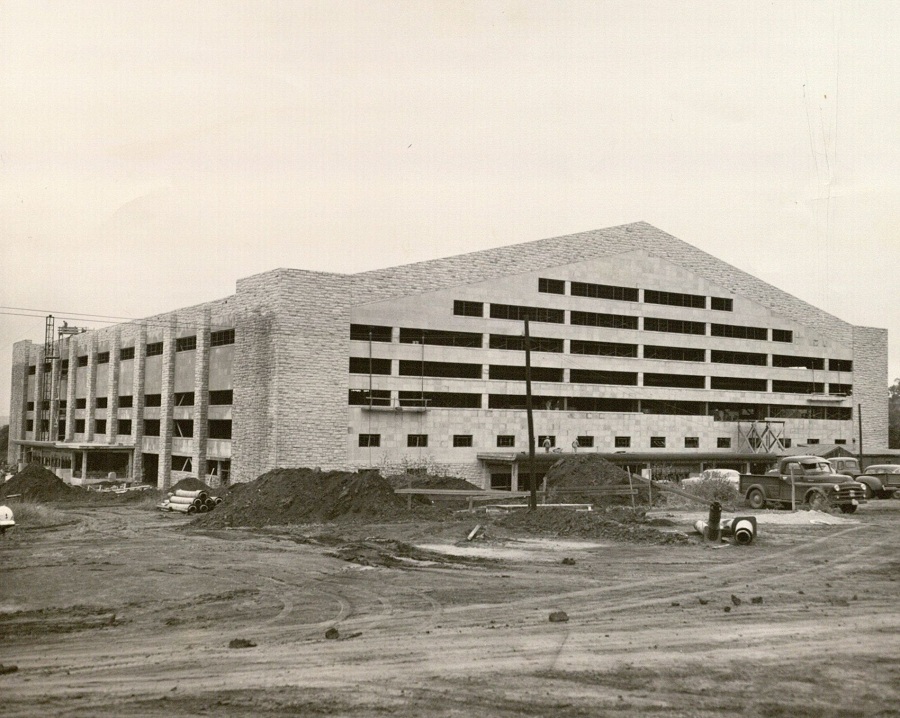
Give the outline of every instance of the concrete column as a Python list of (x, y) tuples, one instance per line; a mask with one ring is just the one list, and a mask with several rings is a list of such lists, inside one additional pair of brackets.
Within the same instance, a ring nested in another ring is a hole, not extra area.
[(144, 424), (145, 390), (146, 326), (140, 325), (139, 333), (135, 341), (135, 348), (132, 391), (133, 395), (132, 414), (132, 435), (134, 439), (133, 464), (133, 478), (137, 481), (143, 481), (143, 446)]
[(158, 471), (158, 488), (165, 491), (171, 484), (171, 457), (173, 430), (174, 389), (176, 326), (177, 317), (172, 315), (169, 319), (163, 333), (163, 346), (160, 421), (160, 447)]
[(89, 338), (88, 353), (87, 390), (85, 416), (85, 439), (88, 443), (93, 441), (95, 433), (96, 389), (97, 357), (97, 343), (96, 334), (91, 333)]
[(25, 438), (28, 370), (31, 347), (31, 342), (24, 341), (15, 343), (13, 350), (13, 364), (11, 374), (11, 390), (10, 405), (9, 442), (7, 456), (7, 460), (10, 465), (15, 466), (22, 460), (23, 448), (12, 440), (20, 440)]
[(82, 453), (82, 472), (81, 479), (87, 479), (87, 465), (88, 453), (85, 449)]
[(35, 378), (32, 401), (34, 406), (33, 437), (36, 441), (40, 436), (40, 423), (43, 412), (41, 407), (44, 376), (43, 370), (44, 352), (43, 345), (36, 346), (32, 354), (32, 358), (35, 364)]
[(192, 462), (193, 469), (198, 479), (205, 480), (207, 458), (209, 387), (210, 324), (210, 313), (207, 307), (197, 329), (195, 359), (194, 396)]
[(117, 328), (110, 343), (110, 356), (107, 385), (107, 425), (106, 436), (107, 444), (115, 444), (118, 433), (118, 384), (120, 364), (121, 330)]
[(51, 383), (50, 400), (50, 409), (48, 413), (50, 425), (49, 440), (54, 442), (58, 440), (59, 436), (58, 428), (59, 418), (59, 388), (62, 344), (60, 341), (56, 346), (56, 355), (52, 361), (52, 368), (50, 378)]
[(74, 439), (76, 400), (77, 349), (75, 338), (68, 339), (68, 374), (66, 398), (66, 428), (64, 440), (71, 443)]

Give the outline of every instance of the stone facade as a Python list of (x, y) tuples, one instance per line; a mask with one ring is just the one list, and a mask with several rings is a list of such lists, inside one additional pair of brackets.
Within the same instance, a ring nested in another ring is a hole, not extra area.
[[(41, 359), (43, 347), (22, 341), (13, 350), (10, 459), (20, 460), (24, 447), (15, 441), (34, 442), (40, 412), (41, 380), (51, 380), (51, 432), (64, 399), (65, 436), (56, 437), (58, 450), (130, 449), (132, 473), (167, 488), (186, 472), (173, 471), (172, 454), (191, 458), (191, 475), (209, 479), (207, 465), (230, 458), (231, 481), (247, 481), (276, 466), (305, 466), (332, 469), (374, 466), (389, 472), (418, 467), (483, 483), (490, 479), (477, 454), (501, 451), (497, 435), (516, 437), (508, 453), (527, 450), (524, 411), (489, 407), (491, 394), (523, 394), (523, 381), (491, 379), (490, 366), (523, 364), (522, 352), (490, 348), (491, 334), (521, 335), (521, 322), (455, 315), (454, 301), (558, 308), (568, 316), (562, 324), (532, 323), (532, 336), (560, 339), (561, 353), (532, 353), (533, 366), (561, 370), (558, 382), (535, 382), (535, 395), (632, 401), (807, 405), (807, 397), (772, 391), (776, 381), (808, 380), (826, 385), (853, 384), (853, 397), (823, 396), (822, 407), (862, 410), (865, 448), (874, 450), (887, 445), (887, 343), (885, 330), (852, 326), (643, 222), (354, 275), (279, 269), (238, 280), (235, 294), (225, 299), (71, 337), (60, 342), (59, 355), (69, 361), (63, 397), (59, 358), (45, 377)], [(630, 450), (647, 451), (652, 437), (663, 440), (667, 450), (714, 449), (727, 438), (735, 451), (740, 438), (735, 422), (701, 416), (565, 410), (536, 407), (535, 434), (555, 437), (557, 447), (569, 449), (576, 438), (591, 436), (595, 450), (615, 450), (617, 439), (631, 437)], [(781, 329), (793, 336), (788, 344), (740, 339), (577, 326), (568, 319), (572, 310), (633, 316), (642, 328), (653, 318)], [(541, 277), (564, 283), (585, 282), (724, 298), (733, 303), (733, 311), (606, 300), (538, 292)], [(573, 341), (597, 341), (681, 347), (706, 352), (703, 363), (636, 357), (588, 357), (571, 352)], [(857, 436), (853, 420), (788, 419), (785, 423), (796, 442), (845, 440), (852, 451)], [(375, 377), (373, 386), (391, 394), (388, 412), (348, 404), (349, 391), (367, 391), (373, 377), (347, 371), (349, 358), (389, 361), (390, 373)], [(234, 328), (234, 350), (217, 392), (231, 391), (231, 404), (211, 406), (210, 332)], [(430, 408), (426, 411), (399, 411), (401, 392), (479, 393), (479, 408)], [(401, 328), (480, 334), (482, 349), (400, 342)], [(400, 364), (418, 362), (481, 364), (480, 375), (474, 379), (403, 374)], [(594, 368), (636, 375), (634, 385), (575, 384), (572, 371)], [(768, 356), (767, 367), (712, 363), (708, 356), (713, 347)], [(774, 354), (817, 358), (827, 363), (819, 374), (771, 366)], [(350, 324), (390, 326), (392, 342), (369, 343), (350, 340)], [(700, 386), (659, 388), (646, 381), (650, 375), (702, 375)], [(738, 382), (762, 376), (764, 389), (712, 390), (711, 383), (724, 378)], [(209, 420), (231, 421), (231, 441), (209, 439)], [(173, 435), (174, 422), (190, 419), (194, 430), (190, 439)], [(852, 374), (829, 371), (828, 360), (852, 361)], [(196, 348), (176, 352), (176, 340), (196, 335)], [(193, 392), (193, 406), (176, 406), (175, 394)], [(428, 447), (407, 445), (409, 435), (428, 435)], [(380, 446), (362, 446), (362, 434), (380, 436)], [(162, 355), (148, 356), (147, 346), (162, 342)], [(109, 351), (109, 365), (98, 365), (97, 353)], [(121, 349), (134, 347), (134, 359), (121, 360)], [(106, 418), (105, 432), (95, 432), (95, 420)], [(147, 406), (146, 397), (159, 394), (159, 406)], [(119, 433), (121, 421), (131, 421), (131, 433)], [(106, 393), (108, 407), (98, 409), (96, 399)], [(131, 406), (120, 406), (119, 398), (131, 392)], [(471, 445), (457, 444), (457, 436), (471, 437)], [(144, 431), (159, 422), (158, 437)], [(87, 356), (87, 367), (78, 367), (78, 358)]]

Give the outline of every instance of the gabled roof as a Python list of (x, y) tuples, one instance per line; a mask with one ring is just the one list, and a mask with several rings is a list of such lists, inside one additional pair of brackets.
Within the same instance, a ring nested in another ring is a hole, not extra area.
[(856, 456), (847, 449), (846, 445), (832, 444), (811, 444), (809, 445), (798, 445), (782, 452), (782, 456), (795, 456), (808, 455), (829, 458), (842, 456), (851, 457)]
[(352, 303), (358, 305), (466, 284), (638, 250), (642, 250), (667, 260), (737, 295), (745, 297), (785, 317), (835, 338), (844, 338), (851, 325), (687, 243), (644, 222), (630, 224), (512, 245), (351, 275)]

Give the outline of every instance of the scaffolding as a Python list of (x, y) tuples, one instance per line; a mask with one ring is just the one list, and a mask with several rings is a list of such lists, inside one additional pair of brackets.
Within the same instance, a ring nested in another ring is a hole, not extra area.
[(784, 437), (785, 421), (766, 419), (754, 421), (738, 423), (739, 451), (745, 451), (751, 453), (776, 453), (784, 449)]

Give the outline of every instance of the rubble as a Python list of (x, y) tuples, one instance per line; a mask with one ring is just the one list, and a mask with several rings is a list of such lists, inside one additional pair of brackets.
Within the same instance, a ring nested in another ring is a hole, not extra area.
[(560, 509), (556, 510), (539, 509), (535, 511), (519, 510), (494, 518), (494, 524), (510, 530), (561, 537), (598, 538), (642, 543), (661, 544), (686, 543), (690, 541), (688, 536), (680, 532), (662, 531), (645, 523), (642, 512), (612, 508), (605, 511), (578, 512)]

